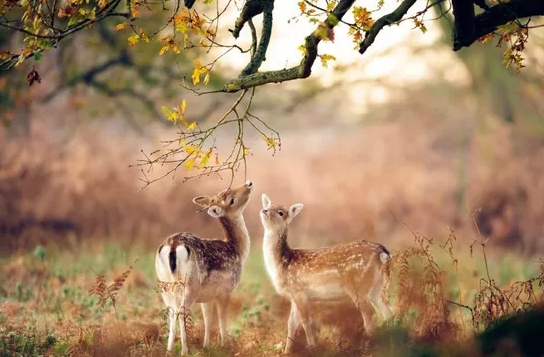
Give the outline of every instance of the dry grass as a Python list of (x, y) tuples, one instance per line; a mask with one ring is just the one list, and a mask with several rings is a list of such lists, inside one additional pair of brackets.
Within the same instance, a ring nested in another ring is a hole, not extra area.
[[(136, 246), (127, 251), (103, 241), (72, 252), (50, 252), (40, 246), (31, 254), (20, 254), (3, 261), (0, 270), (0, 287), (2, 294), (0, 309), (0, 354), (7, 355), (20, 352), (27, 356), (49, 355), (56, 356), (144, 356), (164, 355), (167, 321), (164, 307), (155, 288), (153, 257), (149, 250)], [(317, 354), (322, 355), (394, 355), (396, 351), (411, 349), (417, 354), (426, 348), (438, 357), (440, 348), (452, 344), (472, 346), (474, 355), (478, 352), (477, 345), (469, 343), (493, 323), (522, 310), (526, 312), (543, 300), (544, 263), (505, 259), (502, 263), (513, 275), (506, 281), (483, 258), (486, 253), (485, 244), (479, 238), (475, 241), (482, 249), (471, 253), (469, 246), (460, 251), (453, 234), (441, 244), (414, 232), (414, 246), (394, 253), (397, 260), (393, 270), (392, 300), (396, 310), (395, 320), (385, 325), (370, 341), (365, 337), (362, 320), (354, 307), (349, 304), (315, 304), (318, 345)], [(201, 349), (203, 329), (199, 308), (192, 311), (189, 335), (191, 353), (196, 356), (241, 356), (280, 355), (285, 338), (289, 302), (274, 293), (264, 272), (260, 251), (254, 250), (250, 256), (241, 285), (233, 297), (229, 312), (229, 332), (233, 338), (227, 347), (222, 348), (216, 345), (206, 350)], [(296, 355), (307, 355), (303, 331), (298, 330)], [(219, 335), (215, 333), (212, 339), (217, 344)]]

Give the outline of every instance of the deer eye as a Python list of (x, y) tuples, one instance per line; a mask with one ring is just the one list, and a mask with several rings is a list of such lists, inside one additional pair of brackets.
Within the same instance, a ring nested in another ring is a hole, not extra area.
[(235, 201), (235, 199), (233, 198), (231, 198), (230, 203), (230, 205), (233, 205)]
[(284, 212), (282, 211), (278, 211), (279, 216), (283, 216), (284, 214)]

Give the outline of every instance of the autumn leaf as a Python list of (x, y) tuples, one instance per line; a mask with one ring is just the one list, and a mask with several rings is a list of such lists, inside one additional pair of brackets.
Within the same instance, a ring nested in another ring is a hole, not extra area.
[(334, 40), (334, 30), (323, 23), (321, 23), (315, 31), (314, 34), (317, 37), (325, 41), (330, 40), (332, 43)]
[(136, 34), (129, 36), (128, 39), (129, 45), (132, 47), (137, 43), (139, 42), (140, 36)]
[(263, 139), (267, 145), (268, 149), (273, 148), (274, 148), (278, 145), (277, 141), (273, 138), (266, 136), (267, 135), (262, 135)]
[(199, 164), (198, 163), (198, 168), (201, 169), (206, 167), (208, 163), (212, 153), (212, 149), (209, 149), (202, 157)]
[(419, 28), (424, 34), (427, 30), (427, 29), (423, 22), (420, 20), (416, 18), (414, 18), (414, 23), (416, 28)]
[(197, 124), (196, 122), (193, 122), (191, 123), (187, 126), (188, 131), (189, 130), (193, 130), (195, 129)]
[(184, 115), (185, 114), (186, 106), (186, 101), (187, 100), (183, 99), (180, 107), (181, 109), (181, 115)]
[(369, 31), (372, 26), (373, 26), (374, 22), (374, 21), (371, 16), (371, 14), (366, 8), (358, 6), (354, 6), (352, 12), (355, 21), (355, 25), (363, 29), (363, 31)]
[(193, 64), (195, 68), (194, 69), (192, 75), (192, 80), (194, 85), (200, 83), (200, 75), (208, 73), (208, 69), (204, 66), (203, 66), (199, 60), (194, 60)]
[(163, 55), (169, 48), (169, 46), (165, 46), (161, 47), (160, 52), (159, 50), (159, 55)]
[(299, 10), (300, 8), (301, 13), (305, 13), (307, 9), (306, 4), (304, 1), (300, 1), (299, 3), (298, 1)]
[(190, 158), (185, 164), (185, 165), (187, 169), (187, 170), (191, 170), (194, 166), (195, 160), (195, 158)]
[(323, 67), (328, 68), (328, 61), (331, 60), (336, 60), (336, 57), (332, 55), (326, 54), (322, 55), (319, 55), (319, 56), (321, 60), (321, 64), (322, 62)]
[(492, 40), (495, 37), (495, 33), (490, 33), (488, 34), (483, 36), (479, 38), (478, 39), (477, 41), (481, 43), (487, 43)]
[(125, 22), (123, 23), (117, 24), (115, 28), (115, 31), (119, 31), (122, 30), (127, 29), (129, 24)]
[(162, 106), (162, 110), (167, 119), (174, 122), (180, 117), (178, 112), (176, 111), (172, 112), (168, 107), (164, 106)]

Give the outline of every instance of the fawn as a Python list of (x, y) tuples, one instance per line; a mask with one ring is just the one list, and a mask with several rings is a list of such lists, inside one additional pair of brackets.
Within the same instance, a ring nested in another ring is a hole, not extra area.
[(206, 209), (210, 216), (217, 218), (224, 232), (224, 239), (202, 239), (188, 232), (177, 233), (166, 238), (158, 248), (155, 261), (156, 274), (160, 282), (162, 299), (169, 309), (169, 333), (167, 351), (171, 350), (174, 342), (177, 318), (180, 317), (181, 342), (182, 346), (181, 353), (188, 353), (186, 327), (186, 316), (191, 309), (194, 303), (201, 303), (205, 330), (203, 345), (208, 347), (210, 335), (210, 326), (212, 321), (213, 303), (217, 306), (222, 346), (226, 339), (226, 317), (230, 296), (240, 281), (243, 265), (248, 257), (250, 246), (250, 240), (243, 214), (253, 188), (252, 182), (248, 181), (237, 188), (224, 190), (212, 197), (200, 196), (194, 198), (193, 202)]
[(265, 266), (272, 283), (278, 293), (291, 301), (291, 308), (288, 323), (287, 339), (284, 354), (292, 352), (295, 332), (301, 322), (305, 332), (308, 346), (312, 349), (315, 345), (312, 329), (312, 319), (308, 303), (312, 301), (333, 301), (347, 297), (351, 298), (362, 314), (366, 331), (369, 335), (372, 331), (375, 315), (373, 304), (380, 310), (386, 320), (393, 316), (388, 299), (391, 269), (391, 255), (384, 246), (362, 240), (315, 249), (291, 249), (287, 242), (288, 227), (293, 218), (304, 208), (302, 203), (294, 204), (289, 208), (272, 203), (268, 195), (262, 194), (263, 209), (259, 213), (264, 230), (263, 251)]

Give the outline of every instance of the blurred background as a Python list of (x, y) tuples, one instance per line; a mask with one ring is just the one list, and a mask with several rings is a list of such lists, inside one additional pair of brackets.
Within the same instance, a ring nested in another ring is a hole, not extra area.
[[(362, 238), (376, 240), (395, 250), (412, 242), (410, 229), (442, 241), (453, 228), (459, 240), (468, 245), (478, 235), (470, 211), (482, 208), (474, 218), (482, 234), (495, 249), (529, 255), (541, 252), (544, 229), (544, 88), (543, 33), (539, 28), (531, 32), (524, 68), (520, 74), (502, 64), (502, 49), (494, 41), (457, 52), (451, 52), (451, 23), (446, 19), (426, 23), (427, 34), (407, 23), (382, 31), (373, 47), (362, 57), (355, 51), (344, 27), (337, 30), (335, 43), (325, 43), (320, 51), (337, 56), (325, 69), (317, 61), (310, 79), (258, 88), (252, 111), (281, 134), (281, 150), (273, 156), (257, 133), (246, 132), (246, 140), (253, 154), (248, 161), (247, 177), (240, 170), (233, 184), (251, 179), (256, 189), (245, 214), (254, 249), (260, 249), (262, 230), (258, 214), (261, 193), (266, 192), (275, 203), (290, 205), (301, 201), (306, 207), (293, 223), (291, 245), (311, 247)], [(147, 152), (160, 147), (160, 141), (176, 138), (176, 129), (162, 114), (161, 105), (175, 106), (187, 99), (187, 118), (203, 125), (214, 122), (235, 99), (234, 95), (216, 94), (197, 96), (179, 85), (193, 70), (192, 60), (216, 56), (196, 51), (159, 55), (160, 41), (129, 47), (126, 32), (115, 30), (116, 21), (108, 21), (63, 42), (38, 62), (25, 63), (13, 71), (0, 73), (0, 251), (4, 255), (31, 250), (38, 244), (54, 245), (61, 249), (76, 249), (82, 240), (108, 240), (125, 246), (141, 245), (154, 249), (166, 235), (187, 230), (203, 236), (218, 236), (221, 231), (211, 216), (195, 214), (194, 196), (214, 194), (228, 186), (228, 177), (211, 176), (182, 184), (183, 170), (140, 191), (142, 175), (139, 168), (128, 168)], [(276, 5), (274, 37), (263, 69), (278, 69), (298, 63), (300, 56), (297, 48), (312, 27), (305, 20), (288, 21), (299, 13), (296, 2)], [(249, 60), (233, 51), (218, 64), (211, 80), (211, 89), (222, 87), (223, 79), (234, 76)], [(21, 39), (18, 34), (0, 28), (0, 48), (17, 50)], [(217, 144), (228, 151), (236, 132), (224, 131)], [(25, 76), (34, 65), (43, 82), (29, 87)], [(144, 13), (152, 24), (166, 20), (166, 14)], [(240, 43), (249, 43), (248, 31), (244, 31)], [(232, 20), (223, 21), (225, 38)], [(237, 14), (231, 11), (226, 17), (233, 20)]]

